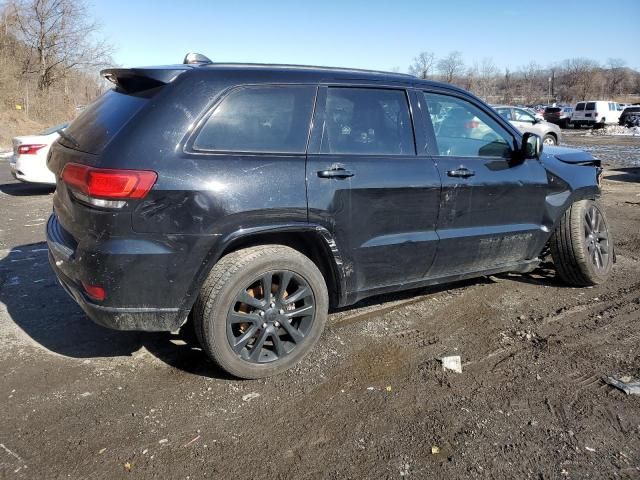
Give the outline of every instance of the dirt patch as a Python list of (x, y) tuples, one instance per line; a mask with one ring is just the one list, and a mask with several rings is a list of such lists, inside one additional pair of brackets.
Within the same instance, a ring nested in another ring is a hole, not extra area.
[[(58, 286), (48, 266), (41, 222), (50, 208), (50, 193), (12, 187), (1, 190), (5, 226), (0, 226), (0, 338), (1, 342), (0, 478), (331, 478), (520, 478), (531, 479), (640, 478), (640, 396), (627, 395), (602, 381), (608, 375), (640, 376), (640, 206), (640, 186), (634, 169), (617, 167), (606, 172), (603, 201), (615, 235), (617, 260), (611, 280), (604, 285), (583, 289), (569, 288), (558, 281), (547, 263), (532, 273), (498, 275), (452, 285), (374, 298), (333, 314), (318, 346), (304, 362), (280, 376), (258, 381), (235, 381), (215, 369), (188, 334), (150, 334), (108, 331), (91, 323)], [(438, 357), (461, 355), (463, 373), (444, 372)]]

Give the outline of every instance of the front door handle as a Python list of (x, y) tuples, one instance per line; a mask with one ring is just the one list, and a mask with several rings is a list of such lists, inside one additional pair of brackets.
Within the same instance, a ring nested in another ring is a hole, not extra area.
[(447, 172), (448, 176), (453, 177), (467, 178), (471, 177), (475, 175), (475, 172), (465, 167), (462, 166), (457, 169), (453, 170), (451, 170)]
[(317, 173), (318, 177), (323, 178), (348, 178), (354, 176), (354, 173), (345, 169), (346, 168), (334, 166), (331, 169), (318, 171)]

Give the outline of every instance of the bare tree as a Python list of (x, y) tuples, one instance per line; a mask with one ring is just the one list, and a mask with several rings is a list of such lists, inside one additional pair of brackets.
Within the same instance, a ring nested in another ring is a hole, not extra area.
[(24, 61), (24, 74), (38, 74), (38, 89), (44, 91), (56, 82), (67, 76), (70, 71), (84, 68), (99, 67), (109, 63), (112, 49), (105, 41), (92, 40), (99, 29), (97, 24), (90, 20), (86, 3), (82, 0), (12, 0), (11, 5), (16, 25), (16, 37), (28, 47), (30, 53)]
[(463, 74), (465, 65), (460, 51), (452, 51), (445, 57), (438, 61), (437, 68), (445, 82), (449, 83), (453, 83), (455, 79)]
[(518, 73), (520, 78), (521, 96), (526, 104), (534, 103), (544, 98), (543, 73), (542, 67), (532, 60), (528, 65), (521, 67)]
[(477, 67), (476, 93), (481, 97), (486, 100), (491, 96), (496, 95), (496, 86), (498, 73), (498, 69), (491, 58), (484, 58), (479, 67)]
[(566, 90), (563, 96), (576, 100), (587, 100), (596, 90), (598, 64), (590, 59), (582, 58), (572, 58), (564, 61), (561, 66), (562, 78)]
[(606, 80), (606, 94), (612, 98), (616, 95), (620, 95), (628, 86), (630, 78), (629, 71), (625, 60), (617, 58), (609, 58), (606, 65), (607, 70), (605, 74)]
[(513, 79), (513, 75), (507, 67), (501, 83), (501, 89), (503, 93), (502, 102), (506, 104), (510, 104), (513, 100), (515, 95), (515, 83)]
[(435, 54), (431, 52), (424, 51), (414, 58), (413, 64), (409, 68), (409, 73), (418, 77), (422, 79), (428, 79), (433, 70), (435, 66), (436, 60)]

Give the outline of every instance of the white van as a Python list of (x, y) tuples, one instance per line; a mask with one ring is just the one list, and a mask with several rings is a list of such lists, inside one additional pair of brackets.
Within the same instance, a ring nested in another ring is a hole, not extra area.
[(603, 126), (607, 124), (618, 124), (620, 113), (617, 102), (601, 101), (584, 101), (576, 103), (571, 119), (571, 123), (574, 127), (578, 128), (584, 125), (596, 126)]

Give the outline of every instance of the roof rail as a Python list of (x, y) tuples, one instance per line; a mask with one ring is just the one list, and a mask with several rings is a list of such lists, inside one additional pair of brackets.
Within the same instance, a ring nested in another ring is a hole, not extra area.
[(213, 62), (209, 58), (202, 54), (193, 52), (190, 52), (185, 55), (183, 62), (183, 64), (209, 64)]

